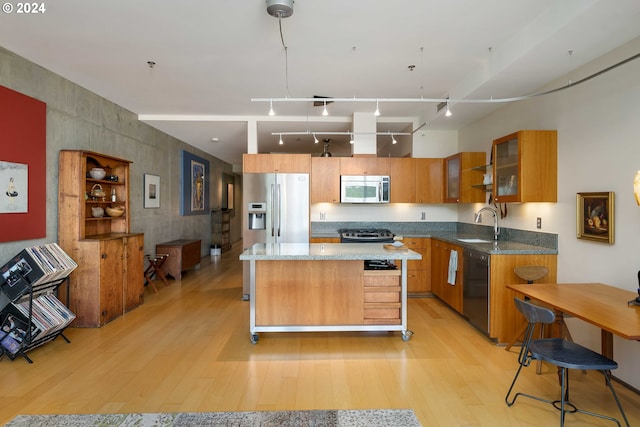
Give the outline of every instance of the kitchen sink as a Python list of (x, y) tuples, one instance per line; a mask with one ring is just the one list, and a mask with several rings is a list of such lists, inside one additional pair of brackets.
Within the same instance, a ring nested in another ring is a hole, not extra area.
[(459, 238), (456, 240), (466, 243), (492, 243), (490, 242), (492, 241), (483, 239), (475, 238)]

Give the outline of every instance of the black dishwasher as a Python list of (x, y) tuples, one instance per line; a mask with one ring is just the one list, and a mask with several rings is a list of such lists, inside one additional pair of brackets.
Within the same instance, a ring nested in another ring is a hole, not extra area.
[(463, 314), (471, 324), (487, 335), (489, 334), (489, 277), (490, 257), (488, 254), (468, 249), (464, 249), (463, 254), (464, 259), (463, 262), (464, 273), (463, 278)]

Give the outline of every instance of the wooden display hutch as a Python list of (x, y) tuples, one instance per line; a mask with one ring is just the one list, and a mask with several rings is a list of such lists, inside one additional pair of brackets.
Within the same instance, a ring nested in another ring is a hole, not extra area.
[[(78, 268), (70, 277), (70, 288), (68, 306), (77, 316), (72, 326), (89, 327), (99, 327), (143, 303), (144, 281), (143, 271), (144, 261), (144, 234), (130, 232), (129, 174), (131, 161), (89, 151), (61, 150), (59, 157), (59, 184), (58, 237), (60, 246), (78, 263)], [(95, 167), (102, 167), (107, 175), (102, 179), (93, 179), (88, 172)], [(109, 216), (106, 212), (106, 207), (122, 206), (125, 212), (120, 216)], [(103, 216), (92, 212), (94, 208), (102, 208), (105, 212)], [(102, 189), (104, 196), (95, 196), (95, 188)], [(115, 202), (110, 199), (115, 194)]]

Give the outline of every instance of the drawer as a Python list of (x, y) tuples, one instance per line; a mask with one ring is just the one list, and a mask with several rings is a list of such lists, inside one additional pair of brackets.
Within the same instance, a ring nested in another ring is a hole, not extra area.
[[(400, 271), (396, 270), (383, 271), (370, 271), (378, 274), (372, 274), (369, 270), (365, 270), (363, 283), (365, 288), (367, 287), (394, 286), (400, 286)], [(386, 274), (379, 274), (381, 273), (388, 273)]]
[(399, 290), (395, 292), (369, 292), (365, 291), (364, 296), (364, 303), (396, 303), (400, 302), (400, 294)]

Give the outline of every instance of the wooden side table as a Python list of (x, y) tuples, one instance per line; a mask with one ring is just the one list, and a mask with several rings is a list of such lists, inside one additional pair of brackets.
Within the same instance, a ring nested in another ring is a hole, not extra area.
[(161, 271), (166, 275), (170, 275), (177, 280), (181, 280), (182, 272), (192, 267), (199, 269), (201, 257), (201, 240), (195, 240), (180, 239), (163, 243), (156, 245), (156, 253), (170, 255), (161, 267)]

